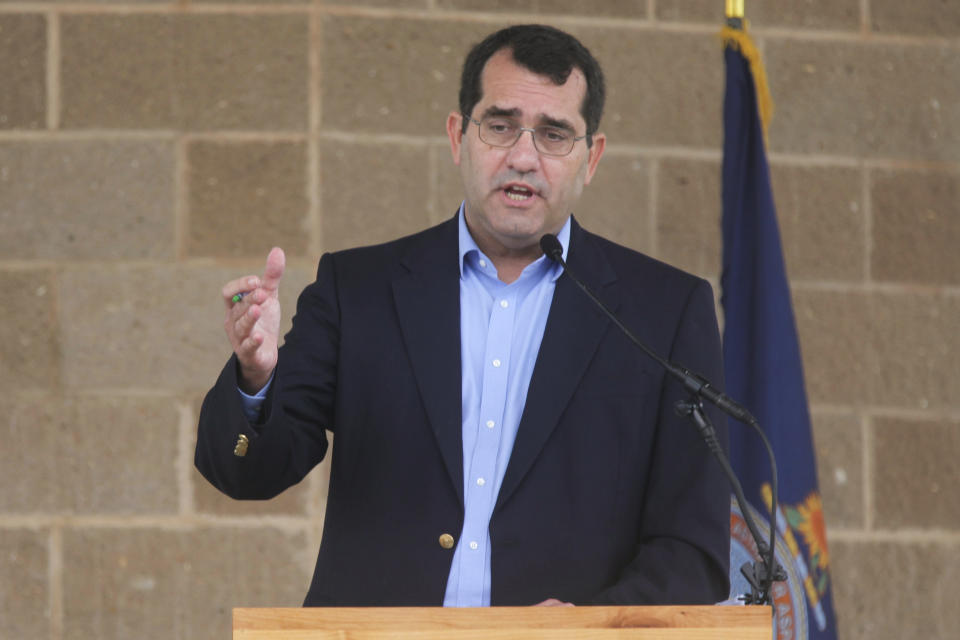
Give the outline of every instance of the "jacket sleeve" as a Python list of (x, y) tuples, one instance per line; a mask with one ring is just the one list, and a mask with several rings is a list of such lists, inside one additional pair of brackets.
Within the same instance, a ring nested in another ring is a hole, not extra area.
[[(228, 496), (239, 499), (269, 499), (298, 482), (325, 457), (328, 445), (325, 429), (333, 429), (339, 342), (339, 317), (334, 260), (328, 253), (320, 260), (316, 281), (301, 292), (290, 332), (285, 336), (273, 382), (263, 406), (259, 423), (251, 424), (244, 415), (237, 383), (237, 360), (235, 355), (231, 356), (214, 386), (206, 395), (200, 413), (195, 458), (195, 466), (208, 481)], [(246, 451), (236, 446), (242, 435), (247, 439)]]
[[(654, 450), (641, 511), (641, 520), (634, 557), (623, 569), (617, 582), (599, 593), (592, 600), (592, 604), (712, 604), (726, 599), (729, 591), (730, 489), (727, 479), (689, 418), (677, 416), (675, 404), (690, 397), (678, 381), (669, 376), (664, 383), (659, 401)], [(688, 298), (667, 359), (704, 376), (721, 389), (723, 376), (722, 355), (711, 286), (701, 279)], [(726, 417), (711, 406), (705, 405), (725, 451), (729, 448)]]

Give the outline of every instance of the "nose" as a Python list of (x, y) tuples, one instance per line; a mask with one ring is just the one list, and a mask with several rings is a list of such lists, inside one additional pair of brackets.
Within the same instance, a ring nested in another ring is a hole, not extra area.
[(513, 146), (509, 148), (509, 152), (507, 158), (507, 163), (510, 168), (522, 173), (525, 173), (536, 169), (540, 161), (540, 155), (535, 145), (533, 135), (533, 131), (529, 129), (523, 129), (519, 138)]

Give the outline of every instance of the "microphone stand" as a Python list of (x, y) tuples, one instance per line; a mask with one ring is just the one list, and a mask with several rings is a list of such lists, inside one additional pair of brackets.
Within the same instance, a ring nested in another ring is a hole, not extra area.
[[(677, 402), (675, 410), (678, 415), (689, 417), (697, 428), (711, 452), (718, 461), (733, 489), (738, 504), (757, 547), (761, 560), (753, 563), (745, 563), (739, 570), (751, 586), (751, 592), (744, 597), (745, 604), (772, 604), (770, 593), (773, 582), (786, 580), (786, 573), (775, 559), (776, 521), (778, 510), (778, 487), (775, 457), (769, 441), (755, 417), (744, 407), (716, 389), (703, 377), (671, 362), (662, 357), (637, 338), (591, 290), (571, 272), (562, 256), (562, 246), (554, 235), (546, 234), (541, 238), (540, 247), (548, 258), (560, 264), (571, 279), (640, 350), (663, 367), (668, 373), (681, 382), (690, 394), (690, 400)], [(741, 486), (718, 439), (714, 428), (703, 408), (704, 398), (726, 414), (754, 428), (760, 436), (767, 450), (771, 468), (771, 521), (769, 546), (763, 539), (749, 509)]]

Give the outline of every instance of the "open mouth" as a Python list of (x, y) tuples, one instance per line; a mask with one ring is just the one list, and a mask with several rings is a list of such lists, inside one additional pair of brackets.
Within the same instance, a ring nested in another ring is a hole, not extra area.
[(533, 197), (534, 195), (533, 191), (529, 188), (518, 185), (509, 185), (504, 190), (505, 195), (510, 199), (514, 201), (524, 201)]

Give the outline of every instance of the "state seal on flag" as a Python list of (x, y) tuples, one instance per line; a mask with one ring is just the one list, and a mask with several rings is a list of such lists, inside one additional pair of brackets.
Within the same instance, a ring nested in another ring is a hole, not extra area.
[[(775, 640), (806, 640), (809, 634), (807, 609), (804, 582), (786, 543), (779, 534), (776, 538), (775, 553), (777, 561), (785, 570), (787, 577), (786, 582), (775, 582), (771, 589), (774, 611), (774, 627), (773, 631)], [(741, 565), (761, 560), (758, 549), (735, 498), (731, 497), (731, 557), (730, 573), (731, 585), (730, 598), (734, 599), (750, 591), (751, 587), (740, 571)], [(748, 504), (752, 516), (763, 538), (768, 541), (770, 533), (770, 522), (768, 518)]]

